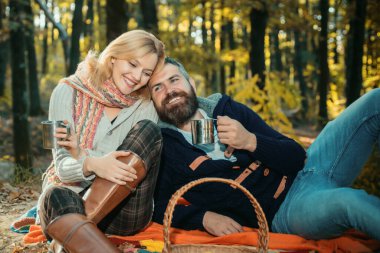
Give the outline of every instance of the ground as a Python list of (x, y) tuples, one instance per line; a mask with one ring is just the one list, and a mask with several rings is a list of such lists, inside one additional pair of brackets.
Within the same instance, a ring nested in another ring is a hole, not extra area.
[(26, 246), (22, 244), (23, 235), (14, 232), (9, 229), (12, 222), (23, 214), (35, 205), (40, 193), (39, 189), (34, 183), (26, 186), (13, 186), (7, 182), (0, 182), (0, 202), (2, 203), (0, 207), (0, 252), (9, 253), (14, 253), (29, 252), (27, 253), (47, 252), (46, 245), (43, 244)]
[(42, 147), (41, 129), (40, 122), (44, 120), (47, 116), (34, 117), (29, 119), (30, 127), (30, 132), (32, 144), (33, 162), (35, 175), (30, 175), (26, 181), (21, 183), (14, 172), (13, 142), (12, 121), (8, 115), (0, 115), (0, 195), (0, 252), (11, 253), (29, 252), (27, 253), (47, 252), (45, 245), (40, 245), (26, 246), (22, 244), (23, 235), (14, 232), (9, 229), (11, 223), (35, 205), (40, 192), (41, 182), (41, 174), (50, 162), (52, 153), (48, 150), (43, 150)]

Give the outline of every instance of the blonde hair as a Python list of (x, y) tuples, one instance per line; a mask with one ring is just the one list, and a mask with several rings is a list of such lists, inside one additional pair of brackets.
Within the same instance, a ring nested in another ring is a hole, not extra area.
[[(85, 64), (90, 84), (95, 88), (100, 89), (105, 81), (111, 77), (112, 73), (112, 68), (111, 59), (116, 58), (126, 60), (130, 60), (142, 57), (149, 53), (157, 54), (158, 58), (157, 64), (154, 70), (156, 70), (162, 67), (164, 63), (165, 54), (164, 51), (164, 44), (152, 34), (143, 30), (132, 30), (134, 31), (129, 31), (122, 34), (111, 42), (108, 45), (98, 56), (96, 52), (92, 51), (89, 52), (83, 63)], [(147, 85), (132, 94), (137, 95), (147, 98), (149, 91), (147, 91)]]

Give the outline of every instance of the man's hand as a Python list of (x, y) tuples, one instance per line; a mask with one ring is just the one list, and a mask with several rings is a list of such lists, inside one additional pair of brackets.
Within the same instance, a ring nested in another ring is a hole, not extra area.
[(217, 116), (217, 127), (218, 135), (220, 142), (229, 146), (235, 149), (241, 149), (246, 150), (251, 152), (255, 151), (257, 146), (257, 142), (256, 135), (246, 130), (242, 124), (236, 120), (232, 119), (227, 116)]
[(238, 223), (229, 217), (215, 213), (216, 212), (207, 211), (204, 216), (203, 219), (203, 227), (204, 227), (206, 231), (215, 236), (221, 236), (230, 234), (235, 233), (243, 232), (242, 226)]

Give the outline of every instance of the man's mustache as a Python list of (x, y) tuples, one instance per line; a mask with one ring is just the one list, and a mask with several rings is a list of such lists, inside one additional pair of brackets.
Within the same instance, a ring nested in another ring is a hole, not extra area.
[(162, 106), (166, 106), (164, 105), (169, 104), (170, 100), (171, 100), (177, 97), (187, 97), (187, 93), (183, 91), (174, 91), (170, 93), (169, 93), (166, 97), (162, 102)]

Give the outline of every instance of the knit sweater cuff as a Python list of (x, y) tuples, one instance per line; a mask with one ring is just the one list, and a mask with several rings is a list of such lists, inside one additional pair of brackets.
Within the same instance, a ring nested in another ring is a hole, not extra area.
[(270, 159), (273, 153), (273, 140), (271, 140), (267, 137), (259, 134), (256, 134), (255, 133), (257, 142), (255, 151), (251, 153), (252, 155), (255, 154), (255, 157), (259, 159), (262, 163), (263, 162), (267, 160)]
[(93, 180), (95, 178), (95, 174), (92, 174), (88, 176), (85, 176), (83, 173), (83, 169), (85, 160), (89, 157), (91, 157), (91, 155), (89, 155), (89, 152), (86, 152), (86, 155), (83, 156), (78, 159), (78, 163), (81, 165), (83, 178), (84, 180), (89, 181)]
[(197, 227), (198, 225), (198, 228), (204, 230), (203, 223), (203, 218), (205, 215), (206, 211), (201, 212), (203, 211), (199, 212), (195, 215), (194, 216), (194, 223)]
[(189, 225), (195, 229), (205, 230), (203, 226), (203, 219), (206, 212), (207, 211), (200, 211), (193, 215), (192, 220), (188, 222), (190, 223)]

